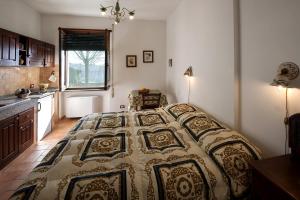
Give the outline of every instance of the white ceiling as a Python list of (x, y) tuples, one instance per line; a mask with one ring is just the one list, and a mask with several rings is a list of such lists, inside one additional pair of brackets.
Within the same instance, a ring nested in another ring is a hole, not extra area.
[[(100, 12), (99, 9), (101, 4), (105, 6), (115, 5), (116, 0), (22, 0), (41, 13), (46, 14), (59, 14), (64, 15), (87, 16), (100, 16)], [(125, 7), (131, 10), (136, 10), (136, 18), (138, 19), (161, 20), (165, 20), (171, 12), (175, 9), (177, 5), (181, 0), (120, 0), (120, 4), (121, 8)]]

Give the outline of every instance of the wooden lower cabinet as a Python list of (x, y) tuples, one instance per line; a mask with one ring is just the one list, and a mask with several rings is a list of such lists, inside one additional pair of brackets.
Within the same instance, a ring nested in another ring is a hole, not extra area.
[(0, 163), (0, 169), (2, 168), (18, 155), (19, 151), (18, 138), (18, 134), (17, 119), (15, 116), (4, 120), (0, 122), (0, 146), (1, 144), (0, 152), (1, 156)]
[[(33, 143), (34, 131), (34, 110), (32, 109), (19, 114), (19, 122), (20, 120), (19, 127), (19, 136), (18, 134), (19, 140), (19, 152), (23, 152), (26, 149)], [(21, 122), (22, 120), (23, 118), (23, 122)]]
[(28, 110), (17, 115), (11, 117), (7, 119), (0, 121), (0, 156), (1, 154), (0, 163), (0, 170), (26, 149), (33, 144), (34, 139), (34, 107)]

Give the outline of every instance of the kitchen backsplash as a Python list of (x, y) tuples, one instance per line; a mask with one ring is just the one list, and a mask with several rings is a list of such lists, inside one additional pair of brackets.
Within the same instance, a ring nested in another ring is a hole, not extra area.
[[(49, 87), (56, 88), (60, 87), (59, 86), (59, 65), (55, 65), (54, 69), (53, 67), (48, 67), (40, 68), (40, 83), (49, 83)], [(51, 74), (53, 71), (56, 77), (56, 82), (53, 83), (48, 80), (51, 75)]]
[(35, 84), (35, 88), (36, 86), (37, 88), (40, 81), (40, 68), (36, 67), (19, 67), (0, 67), (0, 96), (5, 95), (14, 94), (15, 90), (19, 88), (29, 88), (31, 84)]
[[(34, 84), (36, 89), (37, 88), (39, 87), (39, 83), (49, 83), (49, 87), (56, 88), (60, 87), (59, 86), (59, 66), (55, 64), (55, 67), (4, 67), (0, 67), (0, 96), (14, 94), (17, 88), (29, 88), (30, 84)], [(53, 83), (48, 80), (50, 76), (53, 71), (54, 71), (56, 78), (56, 82)]]

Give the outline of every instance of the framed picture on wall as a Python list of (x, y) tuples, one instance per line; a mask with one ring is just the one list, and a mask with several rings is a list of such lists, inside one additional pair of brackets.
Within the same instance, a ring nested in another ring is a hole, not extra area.
[(126, 58), (126, 66), (129, 67), (137, 67), (137, 56), (135, 55), (127, 55)]
[(153, 63), (154, 61), (154, 52), (151, 50), (144, 50), (143, 53), (143, 63)]

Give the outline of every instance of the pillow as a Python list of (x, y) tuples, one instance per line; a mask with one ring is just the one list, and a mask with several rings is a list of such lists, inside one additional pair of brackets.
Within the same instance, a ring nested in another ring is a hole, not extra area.
[(231, 192), (231, 199), (244, 199), (250, 196), (251, 189), (251, 168), (248, 161), (261, 159), (261, 153), (259, 149), (254, 145), (249, 142), (246, 138), (239, 133), (234, 131), (224, 131), (215, 135), (211, 134), (204, 138), (200, 147), (204, 150), (219, 168), (228, 180)]
[(177, 120), (178, 118), (179, 117), (184, 114), (188, 112), (194, 112), (198, 110), (199, 110), (199, 108), (191, 104), (181, 103), (177, 103), (175, 104), (171, 104), (165, 107), (164, 110), (171, 115)]
[(203, 112), (199, 111), (197, 112), (188, 113), (181, 115), (178, 119), (178, 121), (182, 127), (186, 129), (186, 130), (192, 137), (196, 142), (199, 142), (199, 140), (209, 134), (215, 134), (221, 131), (223, 131), (227, 129), (227, 128), (220, 123), (213, 119), (212, 119)]

